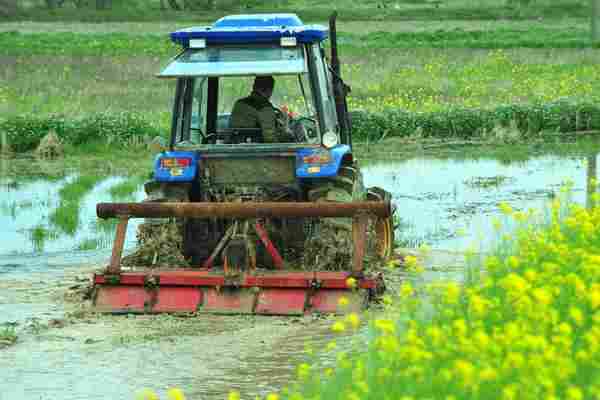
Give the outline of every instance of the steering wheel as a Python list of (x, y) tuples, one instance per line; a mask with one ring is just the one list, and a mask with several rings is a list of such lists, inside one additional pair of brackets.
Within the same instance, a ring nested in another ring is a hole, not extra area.
[(302, 116), (293, 120), (293, 131), (299, 133), (296, 136), (300, 135), (302, 137), (298, 137), (298, 141), (307, 142), (311, 139), (316, 137), (316, 129), (317, 123), (315, 119), (310, 117)]

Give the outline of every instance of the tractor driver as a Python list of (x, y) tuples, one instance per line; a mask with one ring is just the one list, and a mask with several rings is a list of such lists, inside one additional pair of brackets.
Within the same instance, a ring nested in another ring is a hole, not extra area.
[(237, 100), (232, 110), (231, 117), (231, 127), (235, 129), (238, 128), (257, 128), (262, 131), (263, 141), (266, 143), (284, 142), (292, 140), (292, 136), (288, 133), (288, 129), (282, 128), (277, 118), (280, 113), (278, 109), (274, 107), (270, 101), (273, 91), (275, 81), (272, 76), (257, 76), (254, 81), (253, 88), (251, 94), (247, 97)]

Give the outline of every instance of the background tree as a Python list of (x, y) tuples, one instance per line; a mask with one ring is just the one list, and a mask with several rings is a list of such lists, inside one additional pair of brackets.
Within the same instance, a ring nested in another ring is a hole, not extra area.
[(112, 0), (96, 0), (96, 9), (100, 10), (109, 9), (112, 7)]
[(181, 10), (181, 8), (177, 2), (176, 0), (168, 0), (168, 2), (172, 9), (177, 10)]
[(48, 9), (53, 9), (58, 8), (63, 6), (64, 2), (64, 0), (45, 0), (46, 5)]

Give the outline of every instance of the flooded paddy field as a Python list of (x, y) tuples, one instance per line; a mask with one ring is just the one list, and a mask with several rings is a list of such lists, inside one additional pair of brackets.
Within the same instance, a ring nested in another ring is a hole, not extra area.
[[(0, 350), (0, 399), (78, 399), (135, 398), (135, 393), (148, 386), (163, 395), (167, 387), (180, 387), (191, 399), (222, 399), (233, 388), (250, 397), (283, 387), (294, 377), (295, 365), (306, 358), (305, 347), (323, 348), (332, 337), (329, 319), (312, 317), (292, 318), (245, 316), (101, 316), (90, 313), (80, 299), (91, 273), (107, 263), (115, 226), (96, 220), (95, 204), (100, 201), (136, 201), (144, 198), (140, 178), (125, 174), (97, 173), (89, 169), (69, 169), (57, 177), (14, 173), (20, 168), (11, 168), (11, 173), (0, 174), (0, 325), (14, 328), (19, 337), (16, 344)], [(545, 148), (505, 148), (501, 154), (494, 148), (459, 148), (440, 150), (415, 149), (406, 144), (394, 144), (395, 152), (388, 146), (359, 149), (365, 185), (384, 187), (392, 193), (398, 219), (397, 238), (399, 247), (410, 248), (426, 243), (433, 248), (423, 279), (462, 278), (463, 252), (476, 242), (478, 251), (487, 251), (494, 246), (494, 218), (502, 219), (498, 204), (503, 201), (516, 210), (539, 208), (559, 193), (561, 185), (571, 180), (573, 200), (584, 204), (591, 189), (589, 178), (594, 174), (600, 142), (594, 139), (579, 139), (577, 143), (561, 143)], [(126, 250), (134, 249), (136, 224), (131, 223), (127, 235)], [(394, 281), (416, 278), (397, 271)], [(19, 163), (28, 161), (11, 159), (1, 162)], [(327, 362), (327, 354), (321, 354), (322, 362)]]

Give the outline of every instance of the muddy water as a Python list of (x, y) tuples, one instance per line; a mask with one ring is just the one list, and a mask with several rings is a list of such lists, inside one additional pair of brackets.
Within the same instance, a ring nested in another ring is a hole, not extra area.
[[(16, 186), (0, 177), (0, 322), (15, 325), (20, 336), (17, 344), (0, 352), (0, 399), (132, 399), (141, 388), (149, 387), (164, 395), (167, 387), (180, 386), (191, 399), (222, 399), (230, 389), (237, 389), (249, 397), (283, 387), (294, 376), (294, 365), (306, 357), (303, 351), (307, 342), (320, 349), (331, 339), (328, 320), (315, 320), (311, 317), (291, 319), (251, 317), (219, 317), (185, 318), (170, 316), (98, 316), (87, 314), (85, 304), (64, 300), (66, 288), (85, 284), (85, 278), (109, 257), (110, 236), (98, 229), (93, 207), (97, 201), (110, 200), (107, 190), (121, 178), (115, 177), (100, 181), (81, 201), (79, 228), (72, 234), (47, 235), (41, 243), (32, 239), (31, 232), (39, 225), (52, 229), (48, 216), (58, 206), (56, 198), (60, 190), (73, 176), (52, 182), (38, 180)], [(402, 223), (397, 234), (404, 244), (430, 243), (435, 250), (427, 265), (426, 281), (442, 277), (461, 280), (463, 260), (461, 252), (474, 241), (482, 241), (484, 250), (493, 245), (490, 217), (499, 215), (497, 203), (504, 200), (517, 210), (540, 206), (555, 194), (566, 179), (574, 181), (574, 200), (584, 202), (586, 197), (586, 158), (579, 156), (546, 156), (533, 157), (527, 162), (508, 163), (490, 159), (471, 160), (419, 158), (364, 162), (363, 168), (366, 184), (382, 186), (391, 191)], [(95, 249), (87, 249), (79, 243), (101, 237)], [(128, 248), (132, 247), (134, 234), (130, 230)]]
[(441, 160), (418, 158), (405, 161), (369, 162), (363, 169), (366, 186), (381, 186), (391, 191), (400, 221), (400, 228), (397, 237), (409, 244), (426, 243), (443, 250), (464, 250), (475, 243), (484, 251), (494, 245), (493, 239), (496, 235), (492, 223), (493, 217), (506, 221), (497, 207), (500, 202), (506, 202), (515, 210), (541, 209), (550, 199), (559, 194), (561, 186), (570, 179), (573, 183), (572, 200), (585, 204), (587, 185), (587, 157), (573, 157), (541, 156), (528, 161), (508, 164), (495, 160)]
[[(79, 204), (79, 222), (74, 232), (63, 233), (60, 225), (52, 221), (51, 215), (68, 199), (60, 199), (59, 191), (79, 176), (75, 174), (56, 181), (48, 181), (41, 179), (20, 183), (16, 177), (0, 179), (0, 237), (4, 238), (0, 246), (0, 256), (18, 254), (46, 254), (76, 250), (93, 242), (96, 248), (108, 248), (112, 239), (112, 229), (104, 231), (94, 215), (96, 202), (111, 201), (110, 188), (124, 181), (124, 177), (110, 177), (103, 179), (83, 196)], [(127, 247), (134, 245), (136, 224), (134, 220), (128, 231)], [(140, 188), (129, 197), (134, 201), (142, 199), (142, 192)]]

